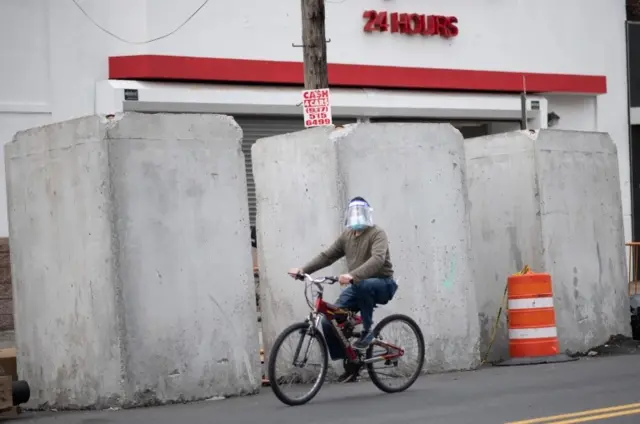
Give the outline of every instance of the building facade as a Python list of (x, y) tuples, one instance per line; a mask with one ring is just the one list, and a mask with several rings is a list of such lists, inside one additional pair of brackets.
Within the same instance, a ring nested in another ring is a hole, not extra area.
[[(520, 92), (528, 92), (527, 117), (529, 127), (610, 132), (618, 148), (626, 239), (631, 240), (631, 198), (625, 2), (621, 0), (590, 0), (587, 8), (583, 0), (456, 0), (326, 0), (326, 30), (334, 122), (419, 120), (452, 122), (467, 137), (518, 129), (521, 115)], [(17, 130), (95, 113), (114, 114), (125, 110), (228, 113), (235, 116), (245, 133), (250, 204), (254, 196), (250, 171), (250, 145), (256, 138), (303, 128), (300, 100), (302, 65), (300, 0), (237, 0), (230, 2), (195, 0), (114, 0), (107, 2), (92, 0), (5, 0), (0, 3), (0, 57), (0, 139), (6, 144)], [(6, 198), (3, 182), (0, 191), (0, 236), (7, 235)]]

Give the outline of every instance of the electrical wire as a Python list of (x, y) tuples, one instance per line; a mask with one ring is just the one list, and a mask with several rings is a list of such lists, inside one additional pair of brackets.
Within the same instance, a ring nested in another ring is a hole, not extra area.
[(508, 290), (507, 292), (508, 285), (505, 285), (504, 294), (497, 313), (496, 320), (494, 324), (487, 349), (481, 359), (481, 365), (484, 365), (487, 361), (497, 334), (497, 330), (500, 323), (500, 319), (503, 309), (506, 316), (507, 312), (506, 310), (508, 305), (507, 300), (507, 296)]
[[(507, 325), (508, 323), (508, 283), (504, 289), (503, 297), (499, 307), (494, 325), (492, 331), (489, 344), (485, 353), (481, 359), (481, 364), (484, 365), (488, 360), (489, 355), (496, 337), (498, 327), (500, 323), (500, 317), (504, 309), (505, 314), (507, 317)], [(529, 265), (525, 265), (519, 272), (512, 274), (515, 275), (524, 275), (528, 274), (532, 272)]]
[(128, 44), (146, 44), (160, 40), (168, 37), (174, 34), (187, 24), (193, 18), (208, 4), (210, 0), (204, 0), (202, 4), (181, 24), (176, 28), (170, 32), (164, 35), (147, 40), (143, 41), (133, 41), (125, 39), (119, 36), (108, 30), (96, 22), (83, 8), (78, 2), (77, 0), (71, 0), (74, 4), (85, 16), (91, 23), (99, 29), (112, 37), (121, 41)]

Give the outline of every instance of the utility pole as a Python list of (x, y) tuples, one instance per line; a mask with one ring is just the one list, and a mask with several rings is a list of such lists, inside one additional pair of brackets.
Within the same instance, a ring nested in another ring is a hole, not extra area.
[(327, 62), (325, 28), (325, 7), (324, 0), (301, 0), (302, 22), (302, 32), (304, 67), (304, 86), (306, 90), (328, 88)]
[(521, 93), (521, 116), (520, 125), (522, 131), (528, 129), (527, 112), (527, 102), (526, 79), (524, 75), (522, 76), (523, 82), (523, 89)]

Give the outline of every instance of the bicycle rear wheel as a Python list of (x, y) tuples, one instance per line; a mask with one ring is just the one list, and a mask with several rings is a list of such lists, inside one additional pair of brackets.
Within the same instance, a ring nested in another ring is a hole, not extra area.
[[(287, 327), (277, 338), (269, 355), (268, 368), (268, 375), (271, 388), (278, 399), (289, 406), (296, 406), (304, 404), (311, 400), (319, 391), (326, 377), (328, 362), (328, 352), (326, 342), (320, 331), (308, 323), (302, 322)], [(303, 394), (299, 396), (295, 396), (285, 393), (290, 386), (295, 386), (295, 389), (299, 389)], [(293, 341), (290, 355), (286, 354), (288, 340), (292, 335)], [(288, 366), (293, 366), (294, 372), (288, 376), (282, 371)], [(301, 369), (307, 365), (311, 365), (312, 371), (306, 372)]]
[[(387, 359), (372, 363), (367, 363), (367, 371), (375, 386), (386, 393), (395, 393), (404, 391), (413, 385), (422, 371), (424, 363), (425, 351), (424, 337), (417, 323), (410, 317), (400, 314), (394, 314), (384, 318), (373, 330), (375, 340), (366, 352), (365, 361), (383, 355), (393, 354), (395, 350), (383, 344), (387, 343), (404, 349), (404, 355), (396, 358)], [(409, 333), (392, 341), (388, 334), (382, 335), (385, 330), (395, 325), (405, 326)], [(414, 356), (415, 365), (408, 365)], [(396, 387), (391, 383), (399, 383)], [(376, 367), (383, 364), (382, 368)], [(389, 377), (388, 381), (385, 377)]]

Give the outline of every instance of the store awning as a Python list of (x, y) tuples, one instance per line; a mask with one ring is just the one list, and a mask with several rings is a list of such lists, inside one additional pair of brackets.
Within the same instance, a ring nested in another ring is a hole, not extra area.
[[(526, 92), (537, 93), (567, 93), (595, 95), (607, 93), (606, 77), (599, 75), (586, 75), (449, 69), (344, 64), (328, 64), (329, 84), (334, 87), (385, 88), (435, 90), (474, 91), (512, 93), (523, 92), (523, 77), (526, 82)], [(109, 79), (160, 81), (217, 82), (303, 85), (303, 63), (295, 62), (154, 55), (134, 55), (109, 57)]]

